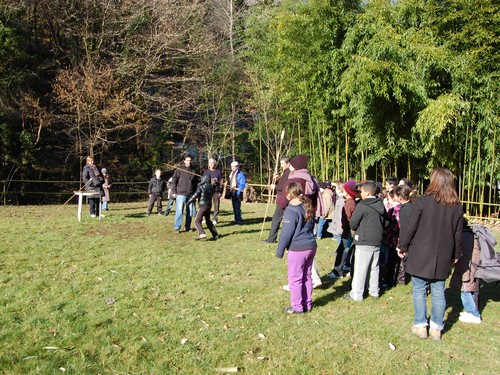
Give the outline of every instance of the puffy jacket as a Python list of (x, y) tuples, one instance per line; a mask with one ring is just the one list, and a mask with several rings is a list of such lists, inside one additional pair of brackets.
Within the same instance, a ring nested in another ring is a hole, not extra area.
[(195, 201), (199, 196), (199, 206), (211, 206), (212, 198), (215, 192), (216, 188), (215, 186), (211, 184), (211, 180), (210, 175), (206, 174), (202, 176), (201, 181), (198, 185), (196, 190), (192, 197), (188, 200), (186, 204), (188, 205)]

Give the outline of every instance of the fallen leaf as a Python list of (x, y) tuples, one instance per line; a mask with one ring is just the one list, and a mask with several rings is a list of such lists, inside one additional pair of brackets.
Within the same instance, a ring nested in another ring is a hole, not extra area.
[(264, 334), (260, 333), (258, 335), (259, 339), (266, 339), (266, 336)]
[(117, 301), (113, 298), (106, 298), (106, 303), (109, 305), (111, 305), (115, 303)]
[(389, 345), (389, 346), (391, 350), (395, 350), (396, 348), (394, 344), (390, 342)]
[(237, 318), (243, 318), (246, 316), (244, 314), (240, 313), (235, 316)]
[(224, 367), (222, 368), (217, 368), (216, 371), (226, 373), (237, 373), (238, 371), (238, 367)]
[(63, 367), (61, 367), (58, 369), (62, 372), (65, 372), (67, 370)]
[(257, 359), (263, 361), (263, 360), (267, 360), (270, 358), (266, 356), (258, 356)]
[(186, 338), (182, 338), (181, 341), (181, 345), (185, 345), (187, 343), (188, 339)]
[(118, 271), (114, 270), (110, 270), (110, 272), (118, 274), (120, 274)]
[(57, 347), (49, 346), (47, 347), (43, 347), (43, 349), (48, 350), (59, 350), (59, 348)]

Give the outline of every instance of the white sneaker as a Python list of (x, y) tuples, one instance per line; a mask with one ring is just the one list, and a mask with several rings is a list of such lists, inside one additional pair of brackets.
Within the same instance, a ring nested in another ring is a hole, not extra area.
[(217, 221), (214, 220), (212, 221), (213, 225), (217, 225)]
[(96, 218), (96, 216), (97, 215), (93, 214), (89, 216), (91, 216), (91, 218)]
[(284, 290), (289, 292), (290, 291), (288, 283), (287, 285), (283, 285), (282, 288)]
[(459, 318), (460, 321), (465, 323), (469, 323), (480, 324), (481, 322), (481, 318), (479, 317), (477, 317), (467, 312), (461, 314)]

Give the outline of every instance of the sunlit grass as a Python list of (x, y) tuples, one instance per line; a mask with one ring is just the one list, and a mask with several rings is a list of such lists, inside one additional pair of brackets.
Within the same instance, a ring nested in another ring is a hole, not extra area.
[[(237, 367), (239, 372), (254, 374), (394, 374), (407, 373), (494, 374), (499, 368), (499, 286), (485, 285), (481, 292), (484, 319), (482, 325), (466, 325), (458, 321), (461, 305), (457, 293), (448, 293), (447, 325), (442, 342), (415, 339), (410, 333), (413, 311), (409, 285), (389, 290), (379, 299), (367, 299), (361, 303), (350, 303), (341, 298), (350, 286), (348, 278), (338, 281), (314, 292), (314, 308), (312, 313), (296, 316), (281, 314), (281, 308), (288, 306), (288, 294), (279, 288), (286, 283), (286, 262), (273, 257), (275, 248), (259, 239), (265, 204), (243, 204), (245, 226), (233, 226), (229, 202), (222, 202), (223, 214), (217, 227), (222, 237), (217, 241), (194, 241), (195, 232), (174, 234), (173, 217), (143, 216), (145, 204), (114, 204), (102, 221), (91, 219), (85, 211), (81, 224), (77, 222), (75, 205), (57, 206), (0, 207), (2, 241), (0, 247), (0, 372), (5, 374), (50, 373), (204, 374), (221, 372), (220, 368)], [(319, 244), (317, 259), (322, 275), (330, 271), (333, 260), (333, 241), (324, 238)]]

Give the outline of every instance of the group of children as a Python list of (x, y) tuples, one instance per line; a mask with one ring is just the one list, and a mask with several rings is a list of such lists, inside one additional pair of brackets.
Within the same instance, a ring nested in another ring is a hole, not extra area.
[[(315, 219), (315, 213), (310, 200), (305, 195), (299, 183), (292, 183), (287, 186), (286, 193), (289, 203), (284, 212), (281, 232), (276, 253), (277, 257), (282, 258), (285, 250), (288, 250), (288, 277), (290, 296), (290, 306), (283, 310), (289, 314), (300, 314), (312, 310), (312, 282), (313, 264), (317, 246), (316, 239), (321, 239), (325, 234), (323, 228), (328, 224), (326, 231), (330, 233), (338, 245), (333, 271), (326, 276), (335, 279), (350, 274), (352, 282), (350, 292), (344, 295), (344, 299), (362, 302), (367, 288), (368, 296), (378, 299), (380, 290), (406, 283), (405, 260), (398, 257), (398, 241), (400, 231), (405, 229), (412, 211), (411, 206), (417, 195), (417, 188), (407, 179), (398, 180), (393, 176), (386, 180), (385, 188), (372, 181), (364, 181), (358, 184), (352, 180), (345, 182), (323, 183), (319, 184), (323, 201), (323, 216)], [(477, 243), (473, 246), (469, 230), (463, 232), (467, 239), (463, 252), (462, 267), (468, 268), (469, 272), (465, 274), (457, 267), (453, 277), (456, 281), (455, 288), (460, 290), (465, 312), (461, 313), (459, 320), (468, 323), (481, 323), (481, 318), (477, 305), (474, 301), (474, 264), (478, 257)]]

